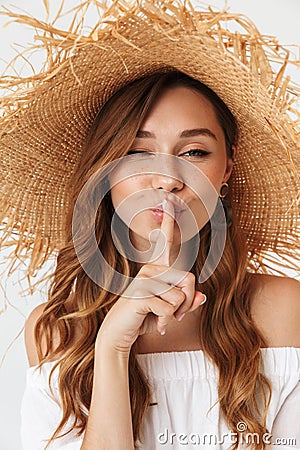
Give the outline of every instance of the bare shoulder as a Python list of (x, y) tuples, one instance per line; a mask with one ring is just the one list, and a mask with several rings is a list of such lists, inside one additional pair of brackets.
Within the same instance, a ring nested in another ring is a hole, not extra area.
[[(35, 334), (35, 327), (38, 320), (44, 311), (47, 303), (43, 303), (34, 308), (28, 317), (25, 323), (25, 328), (24, 332), (25, 338), (25, 343), (28, 361), (30, 366), (34, 366), (40, 363), (39, 359), (36, 346), (34, 334)], [(49, 362), (50, 361), (54, 360), (63, 355), (64, 352), (57, 353), (56, 350), (60, 343), (60, 333), (54, 322), (51, 329), (50, 350)], [(70, 340), (69, 345), (73, 344), (78, 339), (81, 337), (81, 328), (78, 322), (76, 327), (71, 326), (72, 333), (72, 337)], [(64, 304), (67, 312), (72, 312), (73, 310), (74, 295), (72, 293)], [(46, 349), (46, 340), (42, 339), (41, 345), (42, 351)], [(64, 346), (64, 351), (66, 351), (68, 347)], [(53, 360), (51, 357), (51, 352), (53, 352)]]
[(28, 361), (30, 366), (38, 365), (39, 361), (35, 341), (34, 336), (34, 332), (36, 323), (39, 318), (43, 312), (45, 307), (46, 303), (37, 306), (33, 310), (28, 317), (25, 324), (24, 334), (25, 338), (25, 343)]
[(270, 275), (257, 274), (253, 276), (252, 284), (253, 292), (253, 296), (251, 304), (251, 314), (253, 319), (266, 341), (268, 347), (300, 347), (300, 282), (293, 278)]

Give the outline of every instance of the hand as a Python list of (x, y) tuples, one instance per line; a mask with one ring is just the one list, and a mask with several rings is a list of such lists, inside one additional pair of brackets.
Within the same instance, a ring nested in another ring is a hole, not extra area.
[(132, 345), (140, 335), (157, 331), (165, 335), (167, 324), (174, 319), (181, 320), (185, 313), (193, 311), (201, 305), (206, 299), (205, 295), (195, 289), (195, 277), (192, 273), (177, 270), (170, 267), (170, 254), (173, 242), (174, 222), (174, 213), (172, 203), (166, 200), (164, 204), (163, 218), (160, 233), (156, 243), (152, 258), (154, 262), (150, 264), (145, 264), (123, 294), (117, 301), (106, 316), (99, 330), (97, 340), (102, 342), (120, 352), (129, 354)]

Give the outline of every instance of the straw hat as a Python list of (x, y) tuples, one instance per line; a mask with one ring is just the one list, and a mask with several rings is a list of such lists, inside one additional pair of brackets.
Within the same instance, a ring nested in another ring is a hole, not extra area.
[(48, 56), (43, 70), (30, 78), (8, 77), (1, 78), (1, 87), (12, 89), (13, 93), (0, 98), (2, 117), (0, 123), (0, 219), (4, 245), (14, 242), (15, 246), (13, 258), (30, 257), (28, 273), (33, 274), (54, 250), (59, 250), (65, 243), (64, 217), (69, 204), (69, 181), (78, 163), (83, 144), (94, 117), (103, 103), (119, 88), (133, 79), (161, 70), (179, 70), (205, 83), (221, 97), (236, 117), (239, 127), (239, 146), (230, 185), (233, 206), (246, 236), (253, 267), (259, 267), (267, 251), (269, 260), (274, 262), (277, 254), (282, 258), (294, 256), (299, 244), (299, 172), (300, 164), (299, 131), (300, 118), (296, 111), (295, 103), (299, 88), (283, 75), (290, 55), (274, 38), (261, 35), (249, 19), (225, 12), (195, 11), (189, 3), (172, 0), (113, 2), (110, 7), (100, 11), (99, 22), (87, 32), (82, 18), (87, 8), (96, 2), (89, 0), (74, 9), (74, 19), (68, 31), (32, 18), (7, 11), (7, 15), (21, 23), (35, 27), (38, 37), (35, 45), (46, 49)]

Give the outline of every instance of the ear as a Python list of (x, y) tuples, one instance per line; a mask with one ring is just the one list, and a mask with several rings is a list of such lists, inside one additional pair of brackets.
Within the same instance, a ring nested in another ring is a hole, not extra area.
[(228, 158), (227, 159), (226, 169), (224, 175), (222, 183), (227, 182), (231, 175), (233, 169), (236, 152), (236, 146), (233, 145), (232, 148), (232, 156)]

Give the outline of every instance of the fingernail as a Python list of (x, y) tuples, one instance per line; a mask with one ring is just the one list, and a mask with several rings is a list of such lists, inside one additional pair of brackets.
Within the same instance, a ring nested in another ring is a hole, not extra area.
[(202, 294), (204, 297), (203, 301), (199, 304), (202, 305), (206, 302), (207, 298), (208, 297), (204, 294)]
[(167, 206), (167, 201), (165, 198), (162, 202), (162, 207), (164, 211), (166, 210)]
[(185, 315), (187, 313), (183, 313), (176, 319), (179, 321), (181, 321)]

